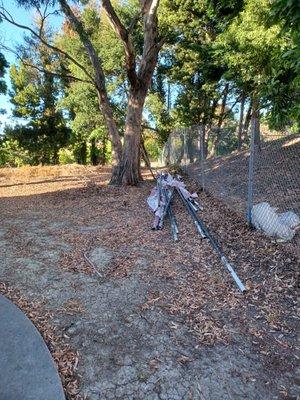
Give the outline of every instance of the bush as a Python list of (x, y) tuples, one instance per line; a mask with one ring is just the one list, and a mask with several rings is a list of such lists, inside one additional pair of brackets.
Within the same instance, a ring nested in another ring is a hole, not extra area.
[(68, 148), (63, 148), (59, 150), (59, 164), (65, 165), (68, 164), (72, 164), (76, 162), (74, 155), (72, 150)]

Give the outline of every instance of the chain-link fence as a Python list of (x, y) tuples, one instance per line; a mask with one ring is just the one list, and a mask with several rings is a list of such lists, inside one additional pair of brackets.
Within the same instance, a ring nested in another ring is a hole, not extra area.
[[(212, 150), (217, 151), (211, 144), (207, 145), (207, 136), (213, 134), (215, 128), (210, 128), (210, 133), (205, 126), (194, 126), (190, 128), (177, 129), (171, 134), (162, 152), (162, 164), (167, 165), (179, 165), (192, 176), (198, 180), (203, 189), (224, 202), (232, 209), (239, 213), (251, 223), (257, 224), (257, 212), (263, 213), (265, 218), (274, 225), (274, 214), (289, 213), (281, 218), (294, 218), (293, 226), (297, 222), (290, 212), (300, 217), (300, 134), (293, 134), (283, 133), (273, 134), (261, 132), (259, 144), (253, 137), (244, 147), (241, 151), (234, 151), (226, 154), (226, 142), (222, 143), (222, 138), (227, 137), (227, 133), (219, 130), (218, 135), (221, 139), (218, 144), (222, 156), (212, 156)], [(228, 150), (232, 150), (229, 141)], [(299, 231), (297, 235), (299, 241)]]

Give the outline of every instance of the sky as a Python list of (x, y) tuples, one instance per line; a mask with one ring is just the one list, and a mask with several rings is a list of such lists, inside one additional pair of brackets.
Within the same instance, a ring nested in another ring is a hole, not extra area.
[[(4, 21), (0, 25), (0, 48), (2, 44), (11, 48), (15, 48), (18, 44), (22, 43), (23, 38), (25, 31), (10, 24)], [(22, 7), (19, 7), (14, 0), (3, 0), (3, 5), (13, 17), (15, 21), (21, 23), (21, 24), (31, 26), (34, 15), (34, 10), (27, 10)], [(4, 115), (0, 115), (0, 133), (3, 128), (3, 124), (12, 122), (11, 117), (11, 106), (8, 94), (4, 95), (0, 94), (0, 109), (4, 108), (8, 112)], [(9, 64), (12, 64), (16, 62), (16, 57), (10, 51), (0, 50), (4, 55)], [(62, 21), (61, 17), (52, 17), (50, 23), (54, 28), (58, 28)], [(10, 85), (9, 72), (7, 68), (5, 76), (5, 80), (9, 91)]]

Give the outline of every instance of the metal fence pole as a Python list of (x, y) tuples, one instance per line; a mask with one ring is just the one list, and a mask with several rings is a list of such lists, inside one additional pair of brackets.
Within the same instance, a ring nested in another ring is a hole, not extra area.
[(186, 135), (187, 131), (186, 133), (186, 128), (184, 128), (184, 134), (183, 132), (184, 142), (184, 161), (185, 171), (187, 168), (187, 144)]
[(201, 181), (202, 189), (204, 192), (205, 184), (204, 165), (204, 141), (205, 127), (203, 123), (200, 127), (199, 131), (200, 135), (200, 158), (201, 176)]
[(253, 196), (253, 185), (254, 167), (255, 145), (255, 128), (256, 130), (255, 121), (255, 117), (254, 119), (252, 115), (251, 135), (250, 150), (249, 160), (248, 175), (248, 183), (247, 204), (247, 220), (250, 225), (252, 224), (252, 218)]

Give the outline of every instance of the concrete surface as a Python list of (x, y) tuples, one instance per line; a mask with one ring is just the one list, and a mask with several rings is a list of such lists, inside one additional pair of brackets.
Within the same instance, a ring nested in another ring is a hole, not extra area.
[(65, 399), (60, 379), (56, 367), (48, 349), (41, 336), (35, 327), (27, 317), (11, 302), (0, 294), (0, 400), (63, 400)]

